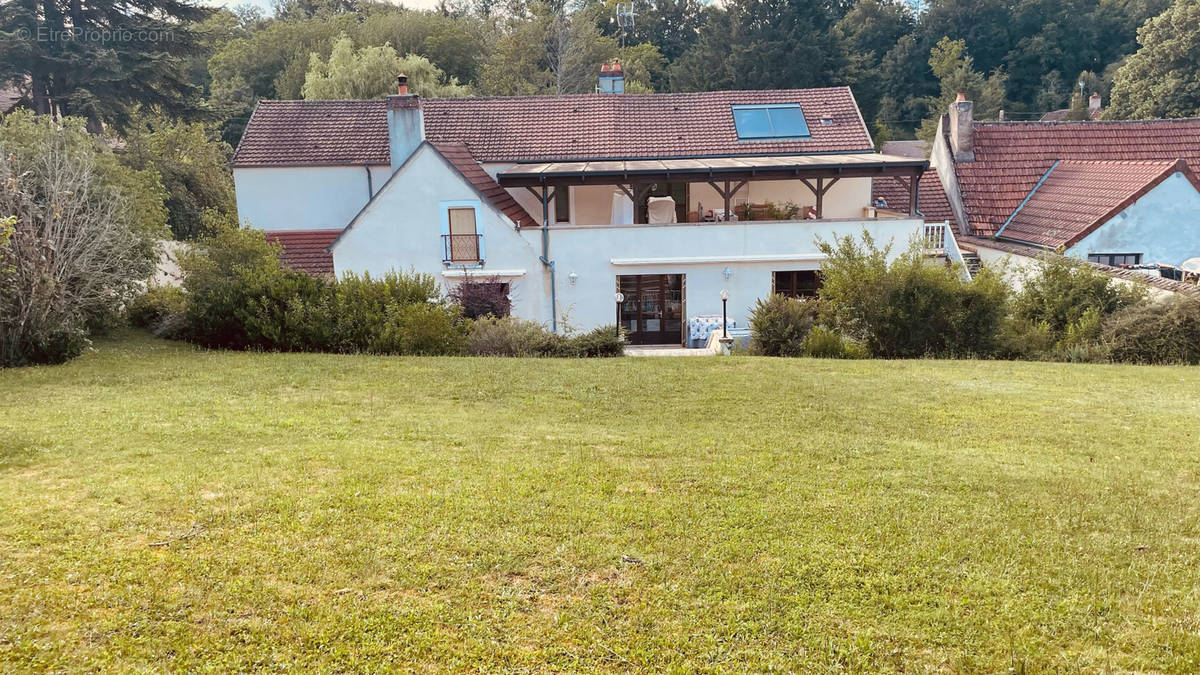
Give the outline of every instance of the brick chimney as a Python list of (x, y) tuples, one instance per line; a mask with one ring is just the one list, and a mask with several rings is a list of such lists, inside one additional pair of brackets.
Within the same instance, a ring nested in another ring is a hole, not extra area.
[(397, 94), (387, 96), (387, 117), (389, 133), (390, 164), (393, 171), (400, 167), (425, 139), (423, 120), (423, 114), (418, 96), (409, 93), (407, 77), (401, 73), (397, 78)]
[(1098, 92), (1094, 92), (1090, 97), (1088, 103), (1088, 108), (1089, 118), (1095, 118), (1101, 109), (1102, 103), (1102, 97)]
[(969, 162), (974, 161), (973, 106), (973, 102), (966, 100), (964, 94), (959, 93), (956, 101), (951, 104), (948, 115), (949, 119), (949, 136), (951, 148), (956, 162)]
[(624, 78), (622, 68), (618, 61), (614, 60), (611, 64), (607, 63), (602, 64), (599, 79), (599, 85), (597, 91), (600, 93), (624, 93)]

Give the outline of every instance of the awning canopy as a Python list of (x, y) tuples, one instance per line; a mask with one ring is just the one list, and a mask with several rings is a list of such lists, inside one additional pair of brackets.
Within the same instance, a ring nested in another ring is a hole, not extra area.
[(840, 178), (886, 176), (918, 176), (928, 168), (929, 160), (872, 153), (772, 156), (751, 156), (629, 160), (608, 160), (519, 164), (500, 172), (496, 178), (502, 187), (521, 187), (598, 184), (627, 184), (669, 182), (706, 182), (720, 180), (772, 180), (806, 178)]

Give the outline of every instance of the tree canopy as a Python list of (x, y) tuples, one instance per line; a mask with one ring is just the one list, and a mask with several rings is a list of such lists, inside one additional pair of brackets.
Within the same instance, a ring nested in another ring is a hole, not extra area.
[(1112, 119), (1200, 116), (1200, 0), (1176, 0), (1164, 13), (1149, 20), (1138, 32), (1139, 48), (1116, 73), (1112, 90), (1112, 102), (1105, 115)]

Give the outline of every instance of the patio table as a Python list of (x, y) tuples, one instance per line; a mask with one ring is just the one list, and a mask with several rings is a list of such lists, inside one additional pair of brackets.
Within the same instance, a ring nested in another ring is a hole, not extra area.
[[(706, 346), (712, 333), (720, 330), (722, 316), (718, 313), (708, 315), (696, 315), (689, 318), (688, 323), (688, 346), (694, 348), (702, 348)], [(727, 329), (732, 330), (737, 326), (735, 319), (729, 318), (726, 323)]]

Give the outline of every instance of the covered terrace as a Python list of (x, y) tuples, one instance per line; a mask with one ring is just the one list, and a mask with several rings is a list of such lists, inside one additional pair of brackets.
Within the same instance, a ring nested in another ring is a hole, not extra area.
[[(748, 184), (761, 181), (792, 181), (802, 184), (814, 201), (807, 218), (824, 219), (829, 191), (843, 180), (868, 180), (877, 177), (895, 177), (908, 188), (908, 204), (887, 206), (892, 213), (919, 215), (919, 182), (929, 163), (925, 159), (868, 153), (773, 156), (753, 156), (618, 160), (571, 161), (519, 164), (500, 171), (496, 180), (503, 188), (527, 188), (541, 204), (543, 225), (551, 225), (551, 204), (558, 190), (574, 186), (616, 186), (634, 204), (633, 223), (648, 223), (647, 197), (654, 186), (665, 184), (697, 184), (711, 188), (723, 203), (722, 219), (728, 219), (734, 208), (734, 196)], [(869, 183), (864, 201), (869, 203)]]

